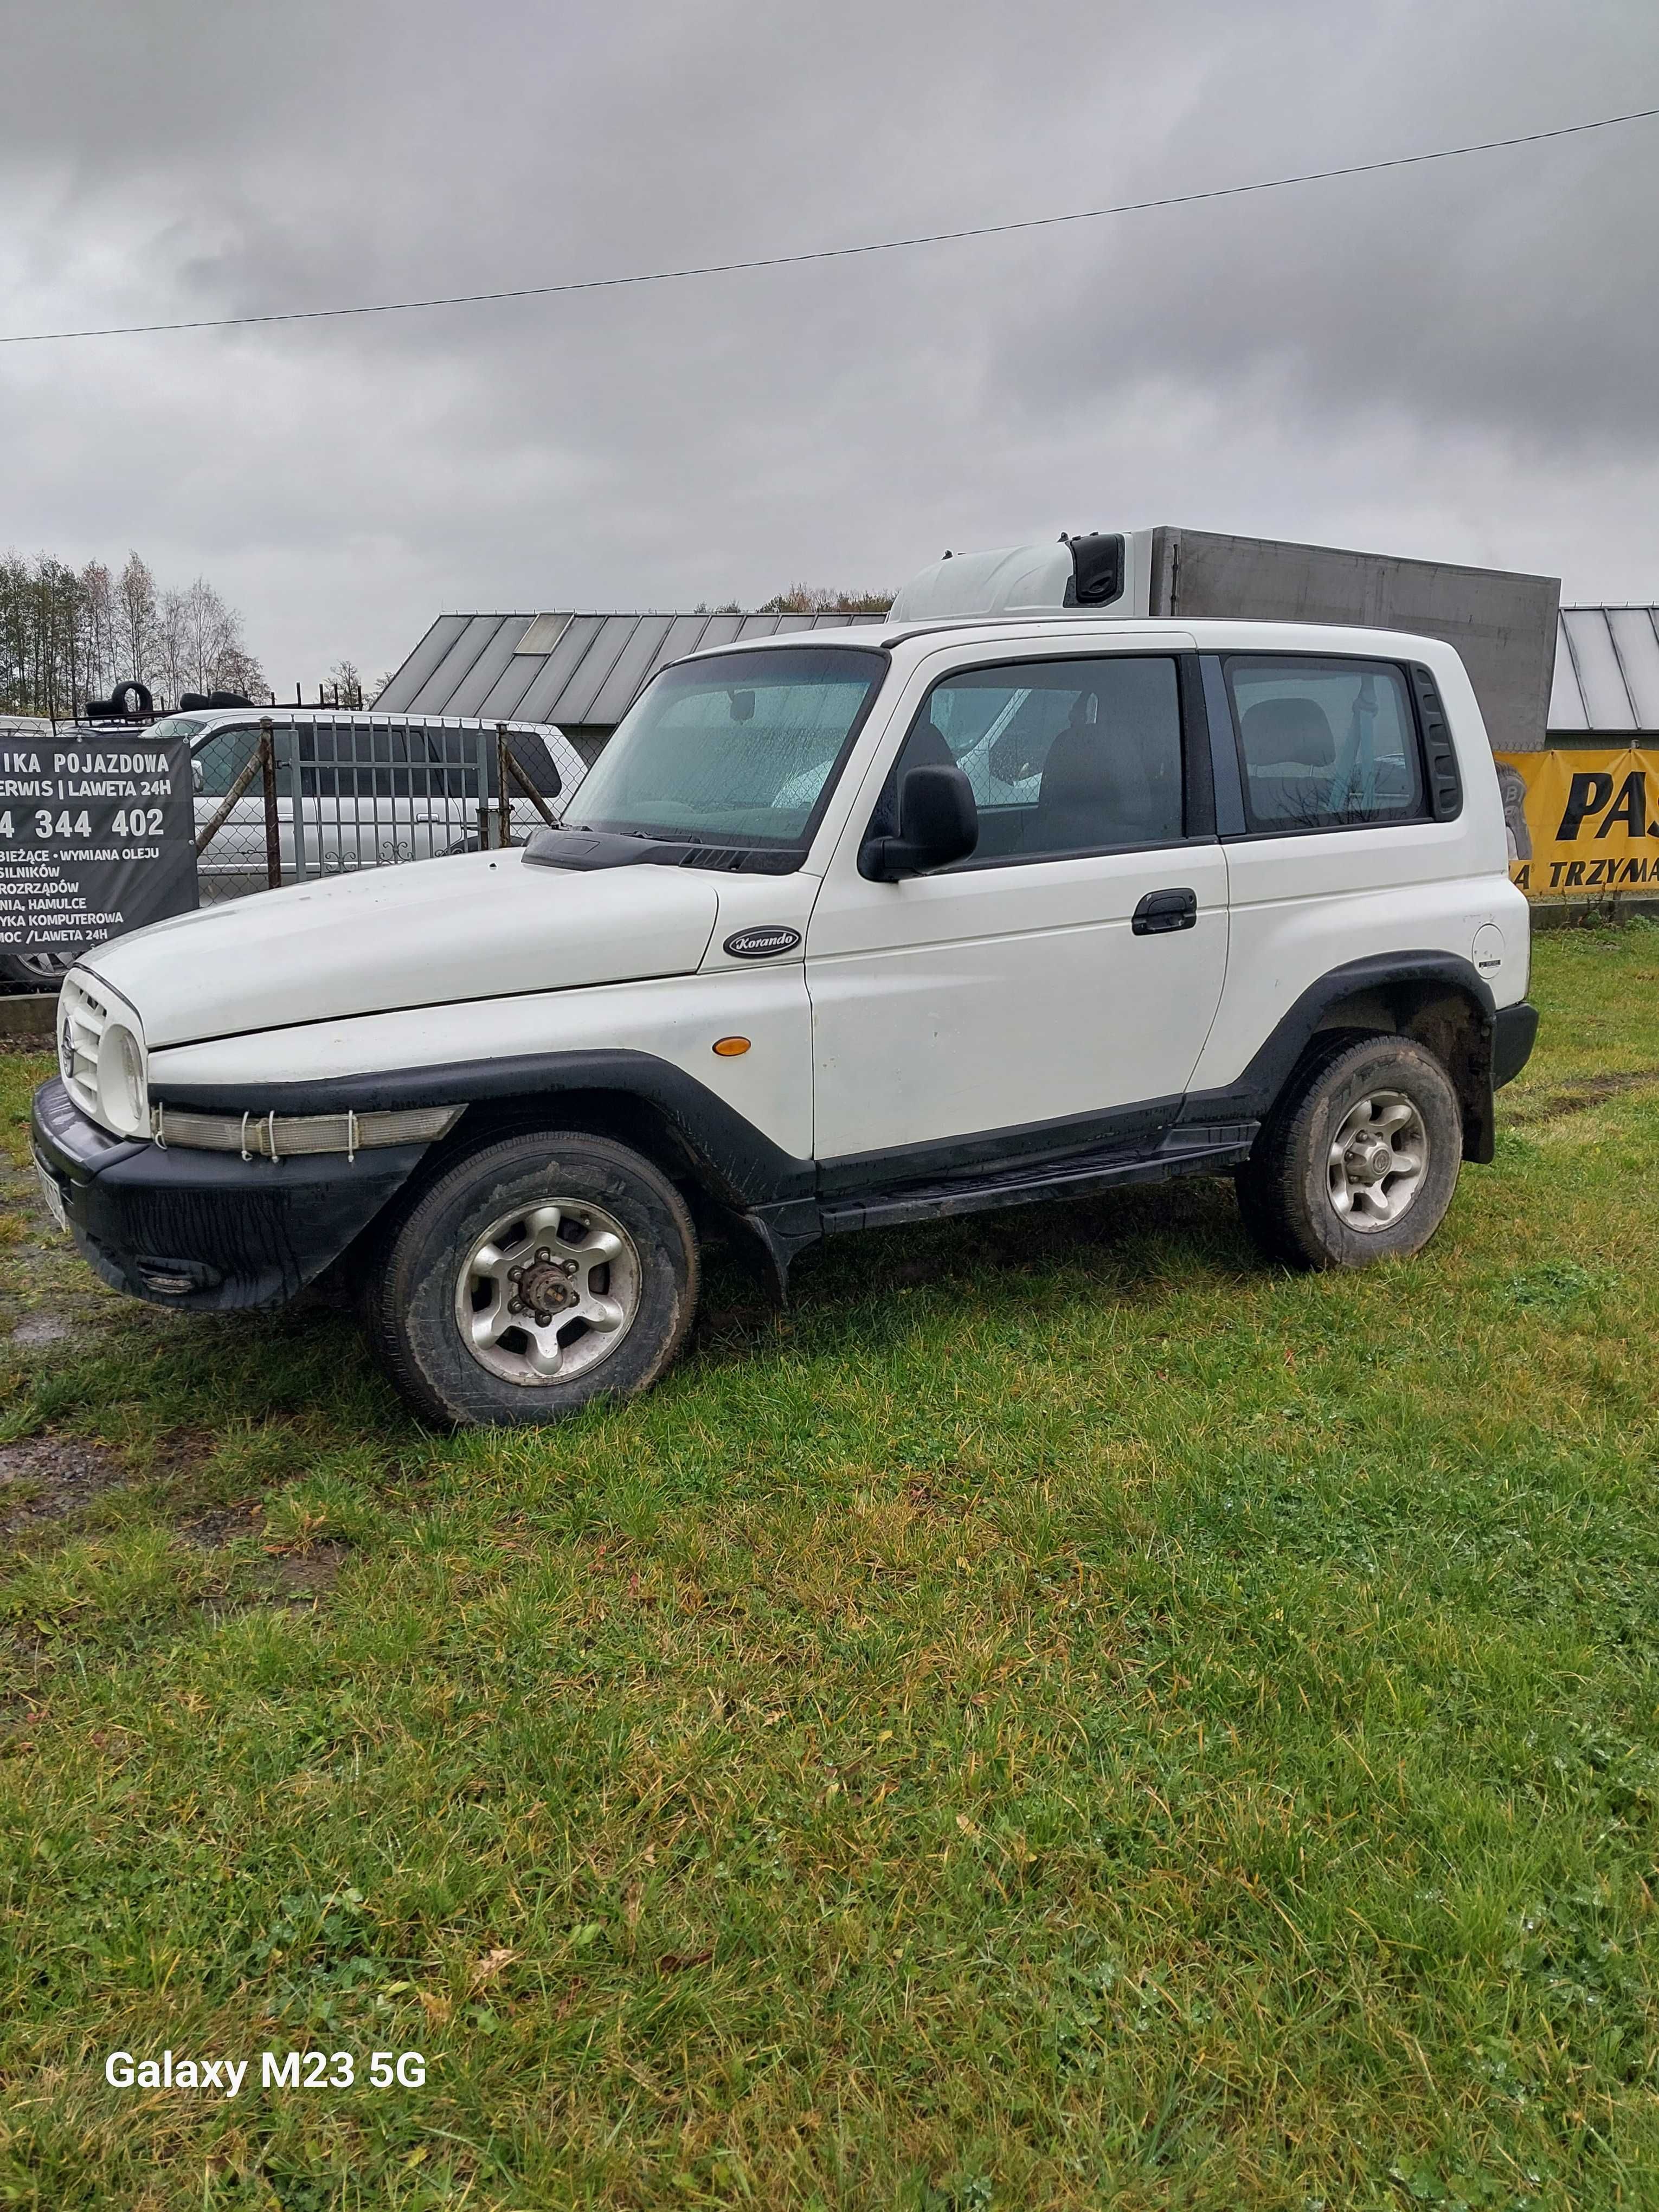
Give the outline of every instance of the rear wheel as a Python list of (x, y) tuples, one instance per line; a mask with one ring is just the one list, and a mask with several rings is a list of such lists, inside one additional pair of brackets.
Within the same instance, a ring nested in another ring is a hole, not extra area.
[(442, 1425), (536, 1424), (562, 1419), (602, 1395), (629, 1396), (653, 1385), (680, 1351), (696, 1309), (700, 1262), (693, 1224), (679, 1193), (654, 1164), (621, 1144), (582, 1132), (534, 1132), (496, 1142), (461, 1160), (418, 1201), (395, 1236), (368, 1297), (369, 1330), (398, 1386), (421, 1415)]
[(1419, 1251), (1439, 1227), (1455, 1189), (1462, 1150), (1462, 1117), (1456, 1093), (1443, 1065), (1425, 1047), (1407, 1037), (1379, 1035), (1337, 1048), (1307, 1069), (1276, 1106), (1237, 1182), (1242, 1214), (1255, 1239), (1273, 1255), (1306, 1268), (1355, 1267)]

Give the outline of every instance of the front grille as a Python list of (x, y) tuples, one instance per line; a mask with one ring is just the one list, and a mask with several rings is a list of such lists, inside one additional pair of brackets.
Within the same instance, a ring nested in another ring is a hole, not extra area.
[(60, 1072), (69, 1093), (81, 1110), (92, 1118), (98, 1119), (98, 1053), (110, 1010), (73, 974), (64, 983), (59, 997), (58, 1036)]

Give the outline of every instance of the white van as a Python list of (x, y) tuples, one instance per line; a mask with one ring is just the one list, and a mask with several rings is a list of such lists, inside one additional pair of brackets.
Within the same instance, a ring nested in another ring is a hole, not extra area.
[[(499, 802), (495, 723), (453, 717), (376, 714), (373, 709), (244, 708), (179, 714), (155, 725), (151, 737), (190, 741), (198, 838), (212, 830), (199, 862), (204, 902), (267, 885), (264, 788), (257, 775), (232, 799), (258, 745), (263, 720), (272, 723), (279, 842), (284, 876), (325, 875), (429, 857), (477, 845), (479, 792), (492, 808)], [(545, 802), (572, 791), (586, 772), (583, 759), (560, 731), (545, 725), (514, 722), (505, 725), (514, 758)], [(515, 840), (542, 821), (534, 802), (516, 785), (508, 794)], [(298, 836), (294, 773), (299, 770)]]
[(88, 954), (62, 991), (59, 1077), (37, 1095), (33, 1139), (46, 1193), (104, 1279), (167, 1307), (220, 1310), (285, 1299), (331, 1267), (356, 1282), (389, 1369), (421, 1413), (440, 1422), (541, 1421), (656, 1381), (684, 1341), (697, 1298), (700, 1255), (690, 1200), (725, 1218), (783, 1291), (793, 1259), (823, 1237), (1204, 1173), (1233, 1176), (1251, 1231), (1292, 1264), (1344, 1267), (1417, 1251), (1442, 1222), (1463, 1160), (1492, 1159), (1494, 1093), (1530, 1053), (1528, 908), (1508, 878), (1504, 815), (1480, 711), (1455, 651), (1432, 639), (1355, 628), (1101, 618), (1085, 608), (984, 620), (950, 617), (718, 648), (665, 668), (642, 694), (563, 812), (526, 847), (319, 882), (158, 925)]
[[(490, 817), (489, 842), (499, 835), (498, 730), (504, 726), (514, 760), (538, 796), (532, 799), (508, 772), (510, 842), (520, 844), (558, 800), (568, 798), (586, 771), (585, 760), (560, 730), (545, 724), (314, 708), (252, 708), (245, 702), (238, 708), (179, 713), (149, 726), (148, 738), (188, 740), (191, 751), (202, 905), (269, 888), (264, 782), (244, 775), (258, 751), (263, 719), (272, 722), (279, 855), (284, 882), (478, 849), (480, 794)], [(55, 990), (75, 963), (64, 954), (46, 951), (0, 955), (0, 981)], [(298, 764), (300, 787), (296, 809), (294, 774)]]

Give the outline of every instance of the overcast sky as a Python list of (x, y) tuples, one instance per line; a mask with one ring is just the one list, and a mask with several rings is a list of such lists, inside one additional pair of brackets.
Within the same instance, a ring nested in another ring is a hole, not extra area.
[[(567, 297), (309, 325), (0, 348), (0, 547), (116, 558), (137, 545), (167, 581), (206, 573), (240, 607), (272, 683), (313, 682), (342, 655), (374, 674), (398, 661), (438, 611), (748, 605), (793, 581), (892, 586), (938, 552), (1164, 520), (1559, 573), (1570, 598), (1659, 600), (1659, 121), (1428, 167), (901, 254)], [(1659, 9), (1651, 0), (1542, 5), (1526, 0), (882, 0), (807, 12), (738, 0), (474, 0), (465, 9), (427, 0), (0, 0), (0, 331), (21, 331), (479, 289), (797, 250), (1199, 189), (1542, 128), (1659, 102)]]

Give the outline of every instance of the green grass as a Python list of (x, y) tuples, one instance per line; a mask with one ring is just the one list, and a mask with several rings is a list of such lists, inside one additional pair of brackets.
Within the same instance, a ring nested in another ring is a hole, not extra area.
[[(71, 1320), (67, 1343), (1, 1349), (0, 1435), (100, 1440), (131, 1480), (22, 1535), (5, 1576), (0, 1764), (0, 2206), (188, 2208), (915, 2207), (1337, 2208), (1659, 2206), (1655, 1883), (1659, 1772), (1659, 1430), (1653, 1413), (1659, 1097), (1659, 932), (1636, 927), (1540, 941), (1540, 1052), (1502, 1101), (1498, 1164), (1467, 1171), (1446, 1229), (1419, 1262), (1346, 1279), (1289, 1277), (1252, 1255), (1224, 1186), (1193, 1185), (838, 1243), (802, 1267), (795, 1313), (775, 1321), (717, 1263), (694, 1353), (655, 1396), (553, 1431), (434, 1439), (410, 1424), (342, 1320), (321, 1311), (191, 1323), (108, 1297), (23, 1212), (26, 1103), (42, 1062), (0, 1060), (15, 1224), (0, 1257), (8, 1307)], [(101, 2079), (105, 2053), (422, 2051), (423, 2089), (278, 2092), (116, 2092)]]

